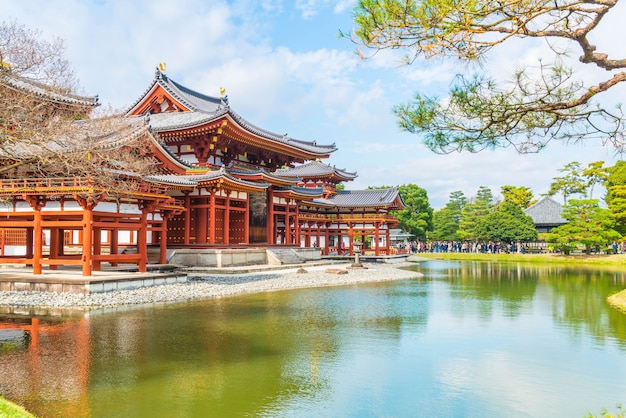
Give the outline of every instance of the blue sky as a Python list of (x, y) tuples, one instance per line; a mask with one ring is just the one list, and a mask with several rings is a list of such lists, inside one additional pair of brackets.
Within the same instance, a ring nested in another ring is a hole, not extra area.
[[(0, 0), (1, 20), (14, 20), (31, 28), (40, 30), (45, 37), (55, 36), (65, 40), (67, 57), (72, 63), (86, 95), (99, 95), (101, 102), (117, 109), (125, 109), (136, 101), (152, 81), (157, 63), (166, 62), (168, 77), (206, 94), (218, 96), (220, 86), (225, 87), (232, 107), (245, 118), (263, 128), (299, 139), (336, 144), (339, 149), (325, 162), (358, 174), (357, 179), (345, 186), (352, 189), (413, 183), (427, 190), (431, 204), (436, 209), (444, 206), (451, 192), (460, 190), (472, 198), (481, 185), (489, 186), (497, 197), (502, 185), (526, 186), (532, 189), (536, 197), (548, 191), (551, 180), (566, 163), (577, 161), (584, 164), (602, 159), (611, 165), (617, 160), (611, 148), (596, 144), (562, 146), (553, 144), (539, 154), (519, 155), (512, 149), (444, 155), (434, 154), (421, 144), (419, 137), (400, 131), (391, 110), (393, 105), (409, 101), (415, 92), (444, 96), (455, 74), (465, 70), (440, 62), (401, 67), (398, 57), (384, 53), (364, 62), (354, 53), (356, 45), (337, 37), (339, 30), (351, 30), (353, 1), (299, 0), (229, 1), (179, 0), (132, 1), (82, 0), (32, 0), (24, 1)], [(502, 69), (510, 67), (519, 59), (532, 61), (542, 54), (542, 46), (530, 43), (513, 43), (499, 51), (486, 63), (488, 67)], [(619, 53), (623, 43), (614, 42), (610, 45)], [(611, 94), (625, 97), (622, 89)], [(616, 31), (620, 25), (606, 25)]]

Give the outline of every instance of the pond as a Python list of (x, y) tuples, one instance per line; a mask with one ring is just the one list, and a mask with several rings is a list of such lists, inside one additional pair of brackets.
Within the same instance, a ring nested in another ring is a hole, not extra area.
[(0, 393), (43, 417), (170, 417), (174, 416), (345, 417), (583, 417), (589, 412), (597, 414), (604, 408), (615, 411), (617, 404), (626, 401), (626, 315), (607, 306), (605, 297), (626, 287), (623, 273), (608, 270), (496, 263), (428, 261), (413, 267), (426, 275), (421, 279), (331, 288), (295, 290), (82, 315), (78, 317), (31, 318), (13, 314), (0, 318)]

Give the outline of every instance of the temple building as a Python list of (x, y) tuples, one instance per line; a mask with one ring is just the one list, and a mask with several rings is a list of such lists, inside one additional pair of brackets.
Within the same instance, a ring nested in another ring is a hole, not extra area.
[[(106, 158), (104, 166), (115, 175), (116, 180), (105, 184), (87, 175), (68, 178), (58, 175), (40, 176), (22, 166), (12, 169), (12, 156), (5, 149), (0, 156), (0, 163), (7, 168), (0, 171), (0, 193), (4, 201), (0, 208), (0, 262), (32, 265), (34, 274), (41, 273), (42, 266), (81, 265), (84, 276), (100, 269), (102, 264), (137, 263), (140, 272), (145, 270), (152, 247), (158, 251), (158, 263), (165, 264), (169, 253), (177, 249), (213, 250), (227, 248), (318, 248), (320, 255), (351, 255), (355, 240), (363, 243), (365, 252), (377, 256), (389, 255), (394, 249), (390, 244), (390, 231), (399, 222), (390, 212), (405, 207), (397, 188), (349, 191), (342, 186), (358, 175), (323, 163), (338, 148), (333, 144), (320, 144), (277, 134), (256, 126), (237, 113), (230, 105), (227, 96), (215, 97), (200, 93), (171, 80), (162, 69), (157, 68), (152, 82), (122, 117), (117, 118), (111, 131), (97, 136), (99, 142), (86, 154), (88, 158)], [(53, 96), (42, 87), (20, 79), (19, 91), (55, 106), (81, 105), (88, 111), (97, 105), (97, 98), (62, 97), (58, 92)], [(124, 166), (116, 156), (129, 152), (148, 164), (149, 171), (140, 173)], [(67, 153), (80, 146), (67, 141)], [(83, 129), (89, 131), (89, 121), (81, 121)]]

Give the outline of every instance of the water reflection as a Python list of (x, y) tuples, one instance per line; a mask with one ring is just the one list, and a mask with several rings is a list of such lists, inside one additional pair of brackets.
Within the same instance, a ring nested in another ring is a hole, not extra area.
[(4, 315), (0, 322), (0, 366), (0, 393), (42, 416), (304, 416), (499, 416), (503, 410), (510, 416), (577, 416), (616, 404), (626, 388), (619, 376), (626, 372), (626, 315), (607, 307), (605, 297), (626, 286), (622, 273), (551, 266), (527, 266), (516, 264), (431, 262), (416, 267), (428, 275), (423, 280), (271, 293), (74, 317)]

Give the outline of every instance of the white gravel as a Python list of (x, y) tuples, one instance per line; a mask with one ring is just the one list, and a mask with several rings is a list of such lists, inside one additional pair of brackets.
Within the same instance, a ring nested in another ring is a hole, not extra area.
[[(390, 264), (379, 263), (375, 264), (364, 264), (365, 269), (352, 269), (349, 264), (326, 266), (321, 265), (304, 267), (305, 272), (298, 272), (298, 269), (278, 270), (252, 273), (212, 275), (190, 278), (188, 283), (164, 285), (127, 290), (87, 294), (40, 292), (0, 292), (0, 307), (27, 308), (76, 309), (80, 310), (182, 301), (216, 298), (242, 294), (292, 289), (347, 285), (368, 282), (379, 282), (423, 277), (421, 273), (405, 270), (400, 268), (413, 263)], [(327, 269), (348, 271), (346, 274), (328, 273)]]

